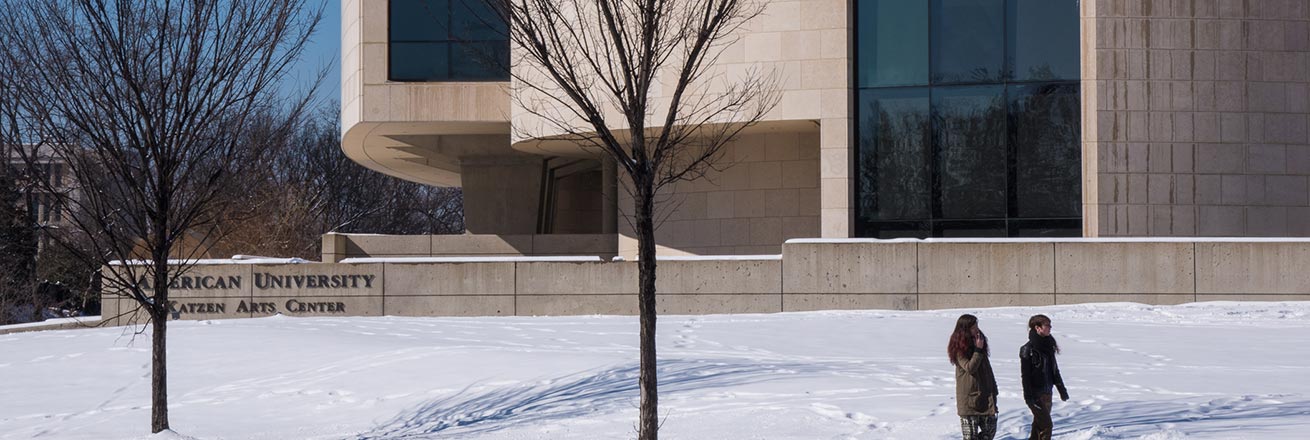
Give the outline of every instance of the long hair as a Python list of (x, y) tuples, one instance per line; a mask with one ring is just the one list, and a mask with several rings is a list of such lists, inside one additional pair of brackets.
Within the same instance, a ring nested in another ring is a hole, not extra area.
[[(952, 365), (958, 365), (957, 359), (965, 356), (977, 348), (974, 344), (974, 331), (986, 341), (986, 337), (977, 326), (977, 320), (976, 316), (969, 314), (963, 314), (957, 319), (957, 323), (948, 343), (947, 347), (949, 360)], [(989, 354), (989, 344), (982, 349), (984, 353)]]
[[(1044, 325), (1049, 325), (1051, 322), (1050, 318), (1042, 314), (1039, 314), (1031, 316), (1027, 324), (1031, 335), (1036, 333), (1036, 327)], [(1058, 344), (1053, 336), (1047, 336), (1048, 339), (1055, 353), (1059, 353), (1060, 351)]]

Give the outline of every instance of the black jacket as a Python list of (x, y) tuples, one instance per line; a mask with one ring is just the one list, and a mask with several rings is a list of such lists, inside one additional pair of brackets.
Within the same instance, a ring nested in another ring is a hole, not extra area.
[(1054, 351), (1053, 340), (1037, 335), (1035, 331), (1030, 330), (1029, 342), (1021, 347), (1020, 354), (1021, 373), (1025, 402), (1030, 405), (1035, 404), (1038, 395), (1050, 394), (1053, 386), (1058, 390), (1062, 400), (1068, 400), (1068, 394), (1062, 379)]

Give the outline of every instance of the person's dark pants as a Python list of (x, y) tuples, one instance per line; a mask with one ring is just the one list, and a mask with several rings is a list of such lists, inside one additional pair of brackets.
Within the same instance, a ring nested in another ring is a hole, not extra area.
[(1053, 424), (1051, 417), (1052, 401), (1052, 394), (1042, 394), (1037, 397), (1035, 404), (1029, 407), (1033, 414), (1033, 419), (1030, 440), (1050, 440)]

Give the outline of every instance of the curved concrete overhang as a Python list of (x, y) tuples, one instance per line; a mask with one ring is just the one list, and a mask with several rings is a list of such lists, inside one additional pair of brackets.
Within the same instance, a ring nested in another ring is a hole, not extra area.
[(462, 122), (434, 121), (430, 122), (359, 122), (345, 129), (341, 148), (350, 159), (370, 169), (410, 181), (437, 186), (461, 186), (461, 159), (467, 157), (517, 153), (509, 147), (509, 122), (469, 121)]
[[(554, 156), (579, 157), (592, 158), (601, 156), (606, 153), (598, 146), (594, 146), (591, 142), (579, 140), (575, 137), (545, 137), (520, 140), (512, 145), (515, 150), (527, 153)], [(743, 129), (738, 135), (776, 133), (794, 133), (813, 132), (819, 130), (819, 121), (814, 119), (796, 119), (794, 120), (768, 120), (759, 122)], [(615, 137), (621, 142), (626, 144), (632, 135), (630, 130), (614, 130)], [(724, 127), (732, 124), (706, 124), (704, 130), (714, 130), (732, 127)], [(584, 136), (594, 136), (596, 133), (588, 133)]]

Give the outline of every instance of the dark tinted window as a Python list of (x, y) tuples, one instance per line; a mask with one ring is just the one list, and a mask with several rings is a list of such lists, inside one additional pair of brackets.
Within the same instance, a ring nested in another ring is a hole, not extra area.
[(940, 168), (938, 172), (940, 184), (940, 212), (936, 217), (946, 219), (1004, 218), (1006, 214), (1006, 114), (1002, 86), (935, 87), (932, 98), (935, 155)]
[(1004, 70), (1005, 4), (1003, 0), (931, 0), (931, 48), (932, 78), (934, 83), (984, 83), (1001, 81)]
[(391, 0), (389, 14), (389, 79), (393, 81), (480, 81), (509, 79), (504, 67), (508, 64), (509, 55), (505, 24), (483, 0)]
[(1016, 158), (1015, 184), (1018, 195), (1015, 216), (1033, 218), (1073, 217), (1080, 215), (1081, 174), (1080, 155), (1079, 101), (1077, 84), (1042, 84), (1010, 85), (1008, 94), (1014, 134), (1013, 145)]
[(929, 73), (928, 3), (924, 1), (882, 0), (864, 0), (858, 6), (858, 19), (862, 26), (858, 38), (858, 87), (917, 85), (928, 85)]
[(1078, 9), (1077, 0), (862, 0), (856, 2), (855, 53), (856, 103), (854, 113), (857, 146), (855, 156), (855, 234), (887, 238), (906, 237), (1076, 236), (1082, 234)]
[(857, 196), (862, 217), (872, 221), (927, 218), (930, 213), (931, 187), (929, 136), (929, 101), (927, 88), (869, 89), (860, 93), (860, 128), (861, 137), (858, 156), (861, 161), (859, 181), (860, 185)]
[(1070, 42), (1077, 42), (1079, 37), (1079, 17), (1077, 0), (1008, 0), (1006, 41), (1008, 57), (1008, 69), (1015, 81), (1044, 81), (1078, 79), (1080, 75), (1080, 56), (1077, 46), (1070, 47)]

